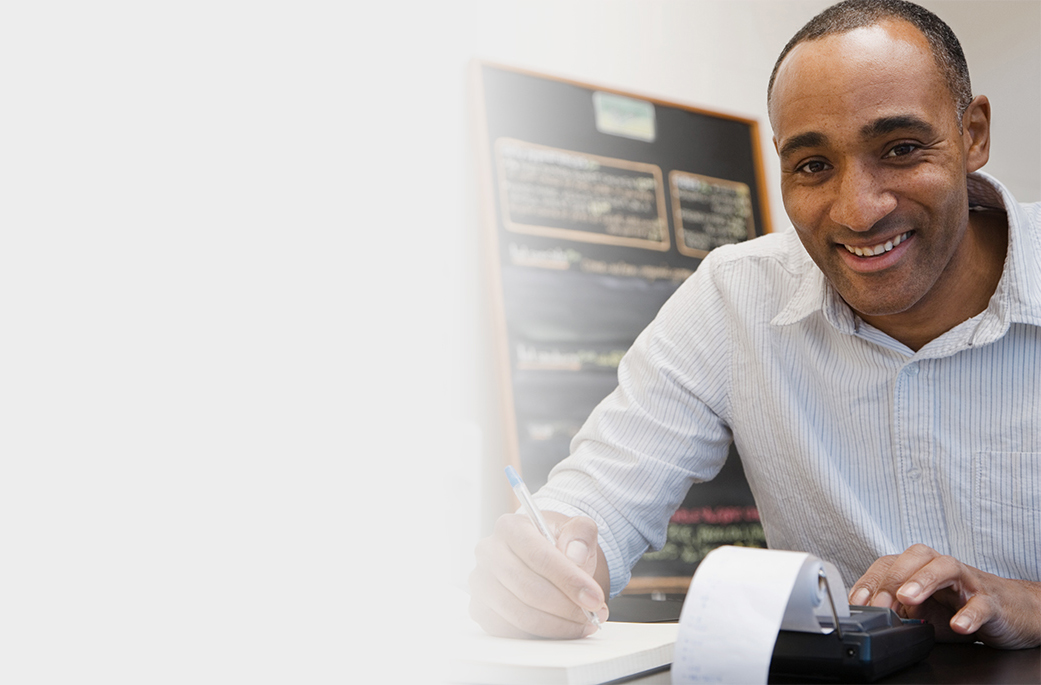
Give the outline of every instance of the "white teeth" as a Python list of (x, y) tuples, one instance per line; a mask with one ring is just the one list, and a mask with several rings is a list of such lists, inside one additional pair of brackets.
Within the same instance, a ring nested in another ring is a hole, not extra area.
[(910, 233), (906, 232), (882, 244), (877, 245), (873, 247), (856, 247), (848, 245), (843, 245), (847, 250), (852, 253), (862, 257), (869, 256), (876, 256), (882, 254), (891, 250), (902, 242)]

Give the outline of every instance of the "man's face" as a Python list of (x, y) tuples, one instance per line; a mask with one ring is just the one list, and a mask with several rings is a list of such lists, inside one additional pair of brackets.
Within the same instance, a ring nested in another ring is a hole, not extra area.
[(783, 203), (807, 251), (847, 303), (864, 317), (931, 316), (944, 305), (943, 293), (960, 274), (959, 265), (973, 257), (961, 249), (968, 221), (966, 172), (975, 170), (966, 160), (967, 138), (960, 133), (954, 100), (924, 38), (912, 25), (902, 22), (889, 22), (797, 45), (779, 67), (769, 110), (781, 163)]

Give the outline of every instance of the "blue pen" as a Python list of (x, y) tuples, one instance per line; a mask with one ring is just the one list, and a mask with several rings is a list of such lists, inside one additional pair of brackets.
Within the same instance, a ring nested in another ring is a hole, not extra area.
[[(507, 466), (505, 471), (513, 490), (529, 517), (550, 544), (556, 547), (556, 540), (541, 513), (532, 500), (531, 495), (523, 481), (512, 466)], [(602, 626), (598, 617), (593, 611), (584, 610), (590, 622), (598, 628)]]

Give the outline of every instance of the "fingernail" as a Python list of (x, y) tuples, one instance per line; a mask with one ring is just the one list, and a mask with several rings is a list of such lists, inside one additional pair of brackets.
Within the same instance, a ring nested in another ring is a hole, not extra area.
[(880, 591), (875, 595), (871, 605), (877, 607), (881, 607), (892, 608), (894, 603), (893, 598), (887, 591)]
[(582, 540), (573, 540), (568, 545), (566, 549), (566, 557), (578, 565), (584, 564), (589, 556), (589, 548)]
[(584, 588), (579, 591), (579, 602), (582, 607), (590, 611), (597, 611), (602, 605), (602, 600), (596, 596), (593, 592), (588, 589)]
[(870, 596), (870, 591), (866, 588), (859, 588), (852, 593), (849, 604), (861, 606), (865, 605)]
[(916, 582), (909, 582), (900, 589), (898, 594), (911, 601), (917, 600), (922, 591), (922, 587)]
[(952, 627), (958, 628), (967, 633), (971, 627), (971, 621), (969, 617), (963, 614), (954, 617), (951, 623)]

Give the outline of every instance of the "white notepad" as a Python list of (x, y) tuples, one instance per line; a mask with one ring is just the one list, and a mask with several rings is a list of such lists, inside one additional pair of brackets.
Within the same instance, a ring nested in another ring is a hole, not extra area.
[(674, 623), (625, 623), (608, 621), (595, 635), (575, 640), (534, 640), (499, 638), (487, 635), (475, 624), (462, 628), (455, 637), (449, 667), (449, 682), (491, 685), (561, 684), (578, 685), (601, 683), (662, 669), (670, 665), (679, 626)]

